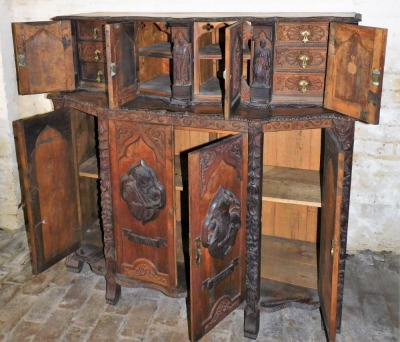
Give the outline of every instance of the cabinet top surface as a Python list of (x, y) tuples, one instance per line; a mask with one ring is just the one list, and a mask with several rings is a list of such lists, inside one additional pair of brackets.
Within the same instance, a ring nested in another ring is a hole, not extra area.
[(353, 12), (263, 12), (179, 12), (139, 12), (135, 13), (123, 12), (95, 12), (91, 13), (76, 14), (65, 16), (57, 16), (52, 19), (73, 19), (88, 20), (93, 19), (113, 21), (124, 19), (140, 19), (142, 20), (155, 18), (161, 20), (174, 21), (187, 20), (191, 21), (224, 19), (225, 20), (233, 20), (242, 19), (246, 20), (255, 19), (270, 19), (278, 21), (281, 20), (283, 21), (291, 19), (301, 19), (305, 20), (310, 19), (317, 19), (327, 18), (327, 20), (332, 19), (337, 19), (341, 18), (343, 20), (357, 21), (361, 20), (361, 14)]

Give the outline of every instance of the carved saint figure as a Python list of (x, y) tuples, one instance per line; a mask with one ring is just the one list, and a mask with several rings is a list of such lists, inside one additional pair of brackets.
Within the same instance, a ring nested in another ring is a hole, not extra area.
[(185, 85), (189, 83), (190, 79), (189, 71), (190, 69), (190, 52), (186, 42), (183, 37), (178, 37), (180, 38), (175, 39), (175, 42), (173, 50), (174, 64), (174, 69), (175, 83), (178, 85)]
[(269, 85), (270, 76), (271, 58), (271, 52), (269, 48), (266, 43), (266, 39), (262, 39), (259, 41), (259, 45), (256, 49), (254, 56), (254, 85), (263, 86), (265, 87)]
[(228, 190), (221, 186), (211, 202), (208, 211), (208, 213), (203, 224), (202, 233), (202, 243), (204, 247), (208, 248), (210, 255), (216, 258), (223, 259), (235, 243), (237, 232), (241, 226), (241, 219), (240, 215), (241, 209), (240, 202), (231, 191)]
[(165, 190), (162, 184), (158, 180), (154, 170), (147, 165), (143, 160), (134, 164), (129, 168), (127, 173), (120, 179), (121, 195), (126, 203), (131, 214), (143, 224), (144, 224), (156, 218), (160, 210), (164, 207), (166, 202), (165, 195)]

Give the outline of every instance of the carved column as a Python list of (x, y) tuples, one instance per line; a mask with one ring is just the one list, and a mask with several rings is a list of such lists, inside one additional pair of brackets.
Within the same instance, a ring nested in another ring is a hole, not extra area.
[(333, 119), (332, 130), (340, 143), (345, 153), (344, 166), (345, 166), (344, 173), (342, 198), (341, 209), (341, 221), (340, 244), (340, 259), (339, 264), (338, 287), (337, 319), (337, 325), (336, 329), (339, 334), (342, 326), (341, 325), (343, 297), (345, 270), (346, 257), (347, 235), (350, 199), (351, 177), (353, 153), (354, 139), (354, 133), (355, 123), (353, 119)]
[(98, 122), (99, 143), (100, 165), (101, 195), (101, 216), (104, 233), (104, 251), (106, 263), (106, 302), (109, 304), (116, 304), (120, 298), (121, 288), (116, 282), (115, 276), (116, 270), (115, 247), (114, 232), (112, 214), (112, 196), (110, 174), (110, 164), (109, 137), (108, 119), (104, 113), (99, 113)]
[(246, 290), (247, 288), (244, 325), (245, 337), (256, 339), (259, 330), (260, 314), (258, 307), (260, 296), (260, 284), (261, 240), (261, 212), (262, 190), (262, 168), (263, 146), (263, 133), (260, 125), (250, 124), (249, 129), (248, 173), (247, 201), (246, 238), (247, 249), (246, 260)]
[(191, 27), (186, 23), (171, 23), (171, 32), (173, 45), (172, 50), (173, 74), (173, 79), (171, 104), (183, 106), (188, 105), (191, 99), (193, 67), (192, 58), (193, 55), (191, 39), (192, 36), (191, 31)]

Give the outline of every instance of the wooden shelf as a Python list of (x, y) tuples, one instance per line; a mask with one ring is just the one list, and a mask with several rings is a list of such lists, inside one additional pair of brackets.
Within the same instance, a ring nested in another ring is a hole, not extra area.
[(220, 96), (222, 95), (221, 88), (220, 80), (216, 77), (212, 77), (209, 79), (200, 86), (200, 94), (203, 95), (211, 95)]
[(87, 160), (79, 166), (79, 174), (81, 177), (85, 177), (97, 179), (99, 178), (99, 174), (98, 163), (96, 156), (93, 156)]
[(140, 92), (143, 93), (149, 93), (154, 95), (169, 96), (171, 95), (171, 80), (169, 75), (160, 75), (150, 80), (145, 82), (140, 85)]
[(171, 44), (170, 42), (159, 42), (161, 43), (156, 43), (149, 46), (143, 47), (139, 49), (139, 55), (141, 56), (158, 57), (163, 58), (167, 58), (171, 59), (172, 58), (172, 54), (171, 49), (172, 49)]
[[(219, 44), (213, 44), (205, 47), (200, 48), (199, 51), (199, 58), (202, 59), (222, 59), (222, 52), (221, 48)], [(251, 53), (250, 55), (250, 50), (247, 46), (243, 51), (243, 59), (247, 60), (250, 59)]]
[(271, 166), (264, 166), (263, 173), (263, 200), (281, 203), (287, 203), (311, 206), (317, 207), (321, 207), (321, 195), (320, 176), (318, 171)]

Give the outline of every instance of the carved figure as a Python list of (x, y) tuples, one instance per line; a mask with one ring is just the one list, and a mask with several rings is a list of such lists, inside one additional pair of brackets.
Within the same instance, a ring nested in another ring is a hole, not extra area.
[(210, 255), (216, 258), (223, 259), (235, 243), (237, 232), (241, 226), (241, 219), (240, 215), (241, 209), (240, 201), (235, 196), (232, 192), (221, 186), (211, 202), (208, 211), (208, 213), (203, 224), (202, 233), (202, 243), (204, 247), (208, 248)]
[(266, 43), (266, 39), (261, 39), (259, 42), (259, 46), (256, 48), (254, 62), (254, 84), (259, 86), (263, 86), (265, 87), (269, 85), (270, 76), (271, 58), (271, 52), (269, 48)]
[(178, 37), (180, 38), (175, 39), (175, 42), (173, 50), (174, 62), (174, 67), (175, 83), (178, 85), (185, 85), (189, 83), (190, 79), (189, 71), (190, 69), (190, 52), (186, 42), (183, 37)]
[(126, 203), (131, 214), (143, 224), (144, 224), (156, 218), (159, 212), (165, 205), (166, 199), (164, 186), (159, 182), (153, 169), (146, 164), (142, 159), (141, 161), (134, 164), (129, 168), (127, 173), (121, 179), (120, 183), (121, 189), (120, 189), (122, 197)]

